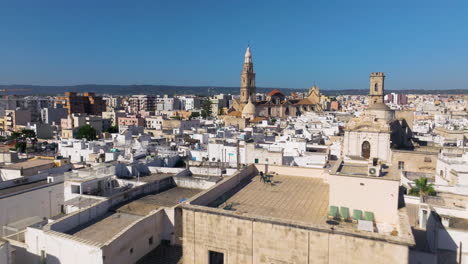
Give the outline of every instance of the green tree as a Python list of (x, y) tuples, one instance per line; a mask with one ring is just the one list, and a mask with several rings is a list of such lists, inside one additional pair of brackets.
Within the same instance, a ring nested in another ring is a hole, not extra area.
[(190, 116), (189, 117), (190, 121), (192, 118), (196, 118), (200, 116), (200, 113), (198, 112), (192, 112)]
[(11, 139), (16, 139), (21, 137), (21, 133), (19, 132), (13, 131), (12, 133), (11, 131), (10, 138)]
[(433, 184), (428, 183), (428, 179), (426, 177), (422, 177), (420, 178), (415, 180), (415, 187), (410, 189), (409, 192), (410, 195), (417, 196), (419, 195), (421, 197), (429, 195), (434, 195), (436, 194)]
[(17, 142), (15, 145), (15, 150), (19, 152), (24, 153), (26, 150), (27, 145), (26, 142)]
[(97, 132), (96, 131), (92, 126), (88, 125), (84, 125), (78, 129), (76, 136), (77, 139), (87, 139), (88, 141), (95, 140), (97, 136)]
[(212, 103), (210, 99), (208, 98), (207, 98), (203, 101), (202, 105), (202, 109), (201, 114), (202, 118), (206, 119), (207, 118), (212, 116)]
[(118, 133), (119, 131), (119, 130), (118, 126), (113, 126), (109, 127), (106, 131), (106, 132), (111, 133)]
[(21, 132), (21, 136), (24, 138), (29, 138), (31, 139), (36, 138), (36, 134), (35, 134), (34, 130), (28, 129), (23, 129)]

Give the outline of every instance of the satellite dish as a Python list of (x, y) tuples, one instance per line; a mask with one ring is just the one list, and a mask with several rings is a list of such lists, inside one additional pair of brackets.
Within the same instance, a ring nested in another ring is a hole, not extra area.
[(376, 171), (376, 169), (374, 168), (370, 168), (369, 170), (369, 174), (374, 175), (375, 175)]

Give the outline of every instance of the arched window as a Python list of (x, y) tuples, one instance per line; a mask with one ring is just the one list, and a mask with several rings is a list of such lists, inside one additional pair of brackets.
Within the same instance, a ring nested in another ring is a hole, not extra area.
[(374, 87), (374, 91), (376, 91), (377, 93), (378, 89), (378, 83), (375, 83)]
[(368, 159), (370, 156), (370, 143), (368, 141), (364, 141), (362, 144), (361, 156), (364, 158)]
[(286, 107), (285, 111), (285, 115), (289, 115), (290, 112), (288, 107)]
[(440, 176), (443, 177), (443, 170), (440, 170)]

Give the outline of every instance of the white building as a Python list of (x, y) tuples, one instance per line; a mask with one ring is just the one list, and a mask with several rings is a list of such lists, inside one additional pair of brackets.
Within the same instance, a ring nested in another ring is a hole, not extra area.
[(463, 194), (468, 195), (468, 152), (464, 152), (459, 149), (452, 149), (452, 151), (449, 149), (444, 149), (439, 154), (437, 162), (436, 175), (436, 180), (435, 182), (437, 187), (443, 190), (448, 191), (459, 194)]

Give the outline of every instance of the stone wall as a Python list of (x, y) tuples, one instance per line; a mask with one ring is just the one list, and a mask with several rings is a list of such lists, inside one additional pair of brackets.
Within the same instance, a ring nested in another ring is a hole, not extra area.
[(341, 206), (348, 207), (352, 215), (354, 209), (365, 211), (373, 212), (375, 217), (376, 222), (390, 223), (395, 224), (398, 222), (398, 191), (399, 181), (395, 180), (387, 180), (377, 177), (366, 177), (346, 176), (332, 175), (329, 177), (330, 191), (329, 204), (335, 206)]
[(55, 232), (52, 236), (42, 230), (28, 227), (27, 230), (25, 240), (26, 238), (27, 249), (29, 253), (33, 254), (33, 255), (29, 263), (34, 264), (40, 264), (41, 251), (43, 251), (46, 258), (46, 263), (55, 264), (67, 263), (74, 264), (84, 263), (91, 264), (103, 264), (102, 252), (98, 246), (87, 243), (79, 243), (68, 235)]
[[(64, 186), (62, 183), (50, 184), (38, 187), (19, 193), (9, 194), (0, 198), (0, 208), (2, 208), (0, 215), (0, 228), (7, 224), (15, 222), (28, 217), (38, 216), (43, 217), (51, 217), (60, 214), (61, 206), (64, 202)], [(0, 230), (0, 234), (1, 236), (4, 230)]]
[(250, 219), (246, 217), (232, 217), (221, 214), (212, 213), (201, 210), (188, 210), (183, 207), (183, 264), (203, 264), (208, 263), (209, 250), (224, 253), (225, 263), (242, 263), (246, 264), (261, 263), (342, 263), (408, 263), (408, 246), (403, 244), (391, 243), (381, 239), (373, 239), (345, 234), (325, 229), (301, 228), (300, 226)]
[(398, 166), (399, 162), (404, 162), (404, 171), (417, 172), (430, 173), (434, 173), (437, 165), (438, 152), (414, 151), (396, 150), (392, 150), (392, 162), (391, 162), (394, 166)]
[(258, 171), (261, 171), (269, 173), (276, 173), (280, 175), (295, 176), (304, 177), (321, 178), (325, 180), (328, 180), (328, 173), (325, 169), (319, 168), (294, 167), (286, 166), (267, 165), (255, 164), (256, 167)]
[(362, 147), (363, 141), (368, 141), (370, 144), (370, 158), (379, 158), (380, 160), (387, 161), (391, 161), (390, 142), (390, 134), (385, 132), (372, 132), (349, 131), (345, 132), (343, 148), (343, 156), (361, 156)]
[(205, 192), (194, 197), (191, 204), (202, 205), (207, 205), (214, 201), (219, 197), (239, 184), (243, 180), (247, 178), (255, 176), (259, 172), (254, 165), (250, 165), (238, 173), (232, 176), (228, 177), (209, 189)]
[(163, 231), (170, 229), (168, 220), (164, 210), (160, 210), (145, 217), (129, 226), (124, 229), (109, 241), (106, 244), (102, 249), (102, 254), (105, 258), (104, 264), (105, 263), (119, 264), (134, 263), (157, 247), (163, 238)]

